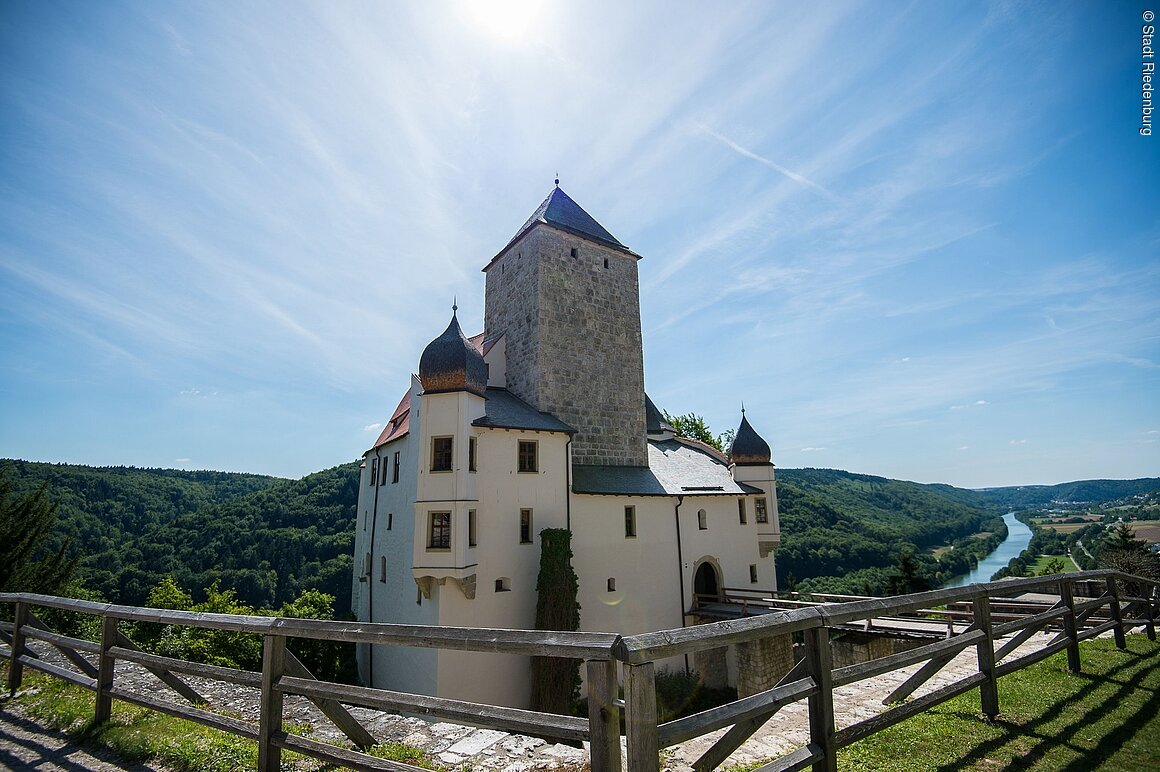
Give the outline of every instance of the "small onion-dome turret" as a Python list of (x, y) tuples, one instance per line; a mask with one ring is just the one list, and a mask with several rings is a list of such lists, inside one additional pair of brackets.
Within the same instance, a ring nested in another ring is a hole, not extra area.
[(482, 354), (464, 337), (454, 312), (452, 318), (446, 330), (437, 338), (427, 345), (422, 354), (419, 365), (419, 376), (425, 393), (468, 391), (481, 396), (486, 396), (487, 370)]
[(761, 438), (748, 422), (743, 413), (741, 423), (735, 435), (729, 454), (731, 461), (738, 465), (767, 465), (771, 463), (771, 453), (769, 445)]

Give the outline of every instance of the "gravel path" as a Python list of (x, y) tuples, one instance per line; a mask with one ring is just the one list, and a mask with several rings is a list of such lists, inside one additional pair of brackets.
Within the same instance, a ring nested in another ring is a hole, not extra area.
[[(377, 739), (400, 742), (425, 749), (441, 764), (478, 770), (509, 770), (513, 772), (536, 770), (585, 770), (588, 758), (586, 750), (548, 743), (540, 739), (447, 723), (438, 723), (354, 707), (350, 711)], [(116, 760), (74, 745), (63, 733), (42, 729), (19, 712), (19, 705), (0, 700), (0, 768), (50, 770), (164, 770), (158, 766), (118, 764)], [(783, 754), (808, 742), (808, 713), (805, 700), (782, 709), (726, 761), (726, 765), (747, 763)], [(834, 690), (837, 728), (842, 728), (883, 711), (881, 700), (920, 667), (922, 663)], [(190, 677), (185, 680), (210, 701), (212, 708), (258, 722), (258, 690)], [(285, 701), (285, 723), (311, 727), (310, 734), (317, 739), (341, 741), (345, 738), (307, 699), (289, 696)], [(726, 730), (721, 730), (663, 751), (667, 772), (691, 772), (691, 765)], [(968, 647), (916, 692), (916, 697), (977, 672), (974, 647)], [(117, 686), (145, 693), (157, 693), (159, 683), (152, 675), (132, 663), (117, 662)], [(1014, 656), (1040, 648), (1051, 636), (1039, 633), (1023, 645)], [(46, 651), (35, 641), (29, 641), (50, 661), (61, 661), (55, 650)]]
[(27, 718), (19, 705), (0, 699), (0, 770), (35, 770), (73, 772), (81, 770), (94, 770), (98, 772), (166, 772), (164, 767), (148, 764), (129, 765), (118, 758), (100, 750), (80, 746), (68, 738), (64, 732), (45, 728), (34, 720)]

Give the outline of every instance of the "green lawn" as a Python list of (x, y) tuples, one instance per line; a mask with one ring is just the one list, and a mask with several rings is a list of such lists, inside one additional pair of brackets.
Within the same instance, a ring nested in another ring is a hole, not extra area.
[(1046, 568), (1048, 563), (1054, 559), (1063, 560), (1064, 566), (1062, 573), (1066, 573), (1081, 570), (1068, 555), (1039, 555), (1030, 570), (1032, 575), (1039, 575)]
[(1113, 641), (1102, 639), (1081, 644), (1082, 674), (1068, 672), (1065, 652), (999, 680), (1000, 716), (992, 723), (981, 717), (977, 689), (842, 750), (838, 756), (841, 770), (937, 770), (941, 772), (968, 769), (1014, 769), (1079, 771), (1104, 770), (1119, 772), (1160, 768), (1160, 645), (1141, 635), (1128, 636), (1128, 652), (1117, 651)]

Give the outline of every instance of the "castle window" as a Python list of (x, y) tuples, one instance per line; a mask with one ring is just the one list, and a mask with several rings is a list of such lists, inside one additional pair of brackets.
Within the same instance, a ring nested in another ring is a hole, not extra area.
[(451, 535), (451, 512), (431, 512), (429, 516), (429, 529), (428, 550), (450, 549)]
[(538, 468), (538, 443), (534, 441), (519, 441), (518, 446), (518, 471), (532, 473), (537, 472)]
[(607, 269), (609, 268), (609, 262), (608, 258), (604, 258), (604, 268)]
[(511, 589), (510, 578), (506, 577), (502, 577), (495, 580), (495, 592), (509, 592)]
[(578, 256), (578, 249), (574, 247), (570, 249), (570, 254), (572, 258), (577, 258)]
[(636, 515), (634, 506), (625, 506), (624, 511), (625, 538), (635, 538), (637, 534), (636, 523)]
[(453, 437), (434, 437), (432, 443), (431, 472), (443, 472), (452, 470), (453, 444)]
[(393, 524), (393, 513), (388, 513), (387, 530), (392, 530)]
[(468, 546), (473, 547), (477, 546), (477, 512), (474, 508), (468, 511)]
[(386, 583), (387, 579), (387, 560), (386, 556), (381, 556), (380, 561), (380, 583)]
[(738, 498), (738, 505), (739, 523), (743, 525), (747, 524), (747, 516), (745, 502), (745, 498)]
[(379, 486), (385, 485), (387, 481), (388, 458), (382, 458), (378, 482)]
[(393, 470), (392, 483), (399, 483), (400, 452), (396, 451), (394, 454)]
[(704, 509), (700, 509), (697, 514), (698, 520), (698, 530), (707, 530), (707, 514)]
[(469, 437), (468, 444), (468, 468), (469, 472), (477, 472), (476, 459), (477, 455), (476, 451), (477, 445), (477, 441), (476, 437)]
[(375, 457), (372, 461), (370, 475), (370, 486), (376, 486), (379, 467), (379, 459)]
[(767, 500), (763, 497), (759, 497), (755, 499), (755, 519), (757, 523), (768, 523)]
[(757, 583), (758, 581), (757, 564), (750, 564), (749, 568), (750, 578), (751, 583)]
[(520, 521), (519, 532), (521, 544), (530, 544), (533, 542), (532, 531), (533, 516), (532, 509), (528, 508), (520, 509)]
[(607, 592), (616, 592), (616, 581), (614, 577), (607, 578)]

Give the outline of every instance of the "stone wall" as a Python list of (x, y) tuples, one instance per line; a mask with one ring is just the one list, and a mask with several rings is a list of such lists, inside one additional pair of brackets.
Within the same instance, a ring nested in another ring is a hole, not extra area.
[(736, 644), (737, 670), (736, 687), (739, 699), (773, 688), (792, 668), (794, 663), (792, 635), (781, 635), (742, 643)]
[(702, 682), (706, 688), (720, 688), (729, 685), (727, 657), (727, 646), (700, 651), (693, 653), (692, 669), (701, 676)]
[(512, 245), (486, 269), (485, 329), (489, 337), (502, 333), (506, 339), (507, 388), (537, 409), (553, 414), (577, 429), (572, 448), (573, 463), (630, 466), (647, 466), (642, 344), (639, 307), (639, 287), (636, 257), (540, 224)]
[(871, 634), (845, 633), (841, 637), (831, 640), (832, 665), (835, 669), (888, 656), (922, 646), (932, 641), (898, 638)]

